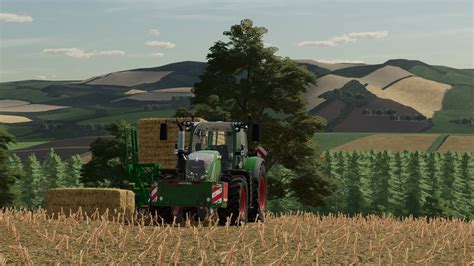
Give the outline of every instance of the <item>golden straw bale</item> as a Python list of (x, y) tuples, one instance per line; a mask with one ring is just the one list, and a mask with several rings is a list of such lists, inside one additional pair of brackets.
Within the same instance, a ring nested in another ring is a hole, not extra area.
[[(171, 169), (176, 167), (177, 157), (174, 153), (175, 151), (175, 146), (178, 140), (178, 135), (179, 129), (176, 123), (176, 118), (146, 118), (139, 121), (138, 131), (139, 159), (139, 163), (158, 163), (162, 164), (163, 168)], [(168, 126), (168, 140), (160, 140), (160, 127), (161, 123), (166, 123)], [(191, 118), (178, 118), (178, 122), (191, 121)], [(190, 137), (189, 132), (186, 132), (186, 144), (189, 143)], [(199, 118), (195, 118), (194, 121), (201, 122), (206, 120)]]
[(132, 191), (120, 189), (102, 188), (58, 188), (48, 190), (45, 198), (47, 210), (49, 214), (64, 212), (64, 214), (75, 213), (81, 208), (83, 213), (92, 214), (98, 209), (100, 215), (104, 214), (108, 208), (109, 216), (109, 220), (113, 216), (117, 217), (114, 210), (118, 213), (122, 213), (124, 217), (130, 219), (135, 211), (135, 195)]

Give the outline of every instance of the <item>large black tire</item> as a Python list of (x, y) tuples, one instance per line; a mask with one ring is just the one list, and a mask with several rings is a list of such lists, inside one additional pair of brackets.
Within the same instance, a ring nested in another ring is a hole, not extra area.
[(218, 209), (218, 213), (219, 223), (222, 225), (226, 224), (228, 217), (230, 217), (230, 225), (238, 225), (242, 222), (247, 223), (248, 219), (249, 204), (249, 192), (247, 183), (244, 177), (239, 176), (235, 176), (229, 179), (222, 180), (229, 183), (228, 192), (228, 197), (227, 208), (222, 208)]
[(266, 169), (264, 165), (262, 164), (259, 171), (259, 175), (257, 179), (253, 178), (252, 179), (253, 184), (252, 189), (252, 204), (249, 210), (249, 221), (252, 222), (256, 221), (258, 215), (258, 220), (263, 221), (265, 220), (265, 216), (267, 203), (267, 186)]

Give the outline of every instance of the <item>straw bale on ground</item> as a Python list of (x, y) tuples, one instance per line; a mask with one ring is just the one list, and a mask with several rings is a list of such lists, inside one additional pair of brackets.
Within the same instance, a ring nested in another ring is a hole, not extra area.
[(67, 216), (68, 212), (77, 213), (81, 207), (83, 213), (92, 214), (98, 209), (100, 215), (105, 214), (108, 208), (108, 218), (117, 217), (116, 213), (122, 213), (121, 217), (131, 218), (135, 210), (135, 196), (132, 191), (120, 189), (100, 188), (58, 188), (48, 190), (45, 198), (47, 211), (51, 214), (64, 212)]

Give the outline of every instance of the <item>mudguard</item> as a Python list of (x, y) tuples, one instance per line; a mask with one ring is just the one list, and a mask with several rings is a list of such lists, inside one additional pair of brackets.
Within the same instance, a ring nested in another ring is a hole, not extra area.
[(264, 164), (264, 159), (261, 159), (263, 158), (256, 156), (251, 157), (247, 158), (243, 167), (246, 170), (250, 173), (253, 179), (258, 180), (259, 176), (259, 173), (261, 165)]

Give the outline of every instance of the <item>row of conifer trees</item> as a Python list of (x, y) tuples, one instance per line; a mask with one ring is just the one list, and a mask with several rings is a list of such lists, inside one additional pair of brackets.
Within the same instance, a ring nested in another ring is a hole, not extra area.
[(459, 154), (454, 152), (440, 153), (416, 152), (375, 152), (327, 152), (324, 157), (322, 171), (337, 183), (337, 189), (326, 201), (326, 206), (330, 212), (343, 212), (351, 215), (356, 213), (371, 214), (381, 214), (388, 213), (398, 216), (456, 217), (470, 219), (474, 218), (474, 194), (472, 189), (474, 185), (474, 155), (470, 153)]
[(44, 206), (44, 198), (47, 190), (52, 188), (65, 187), (81, 187), (81, 169), (82, 167), (80, 155), (74, 155), (68, 160), (63, 161), (59, 155), (52, 149), (50, 149), (41, 163), (33, 152), (23, 162), (15, 153), (9, 157), (12, 170), (16, 172), (17, 179), (12, 189), (15, 196), (14, 203), (15, 207), (25, 207), (29, 208), (41, 206)]

